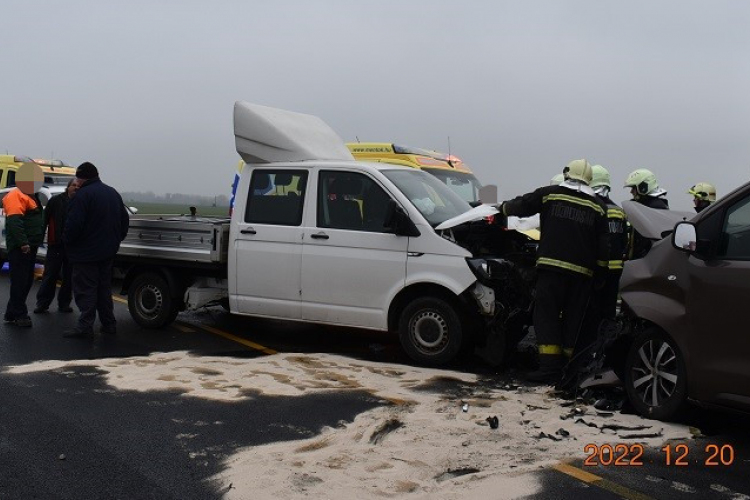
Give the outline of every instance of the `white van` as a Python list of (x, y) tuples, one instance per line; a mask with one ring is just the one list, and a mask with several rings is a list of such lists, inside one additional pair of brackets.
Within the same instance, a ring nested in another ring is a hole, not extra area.
[[(139, 223), (131, 224), (131, 233), (121, 247), (122, 266), (132, 281), (139, 272), (134, 256), (149, 260), (142, 273), (154, 274), (154, 260), (161, 251), (165, 275), (158, 280), (137, 280), (139, 286), (128, 290), (133, 316), (143, 325), (158, 326), (156, 300), (147, 295), (169, 282), (186, 289), (160, 291), (158, 296), (184, 297), (184, 303), (171, 306), (194, 309), (221, 298), (216, 289), (223, 288), (231, 313), (398, 332), (405, 351), (418, 362), (437, 365), (450, 361), (470, 340), (485, 344), (490, 333), (499, 338), (496, 349), (503, 350), (508, 329), (523, 331), (530, 321), (531, 298), (525, 272), (533, 267), (535, 242), (523, 234), (492, 227), (475, 215), (476, 211), (490, 215), (497, 211), (487, 205), (474, 209), (437, 178), (421, 170), (382, 163), (356, 162), (342, 140), (319, 118), (238, 101), (234, 111), (236, 149), (247, 165), (242, 171), (226, 243), (220, 226), (214, 230), (214, 268), (169, 259), (168, 254), (188, 255), (181, 246), (186, 239), (165, 233), (168, 224), (187, 234), (187, 219), (180, 229), (178, 221), (148, 221), (148, 231), (161, 231), (149, 251)], [(226, 277), (225, 281), (199, 279), (203, 276)], [(161, 316), (170, 321), (177, 312), (171, 311)]]

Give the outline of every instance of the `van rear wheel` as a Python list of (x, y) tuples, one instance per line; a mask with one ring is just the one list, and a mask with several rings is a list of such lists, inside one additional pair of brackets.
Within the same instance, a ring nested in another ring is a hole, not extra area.
[(401, 314), (399, 321), (399, 337), (403, 348), (413, 360), (423, 365), (434, 366), (444, 365), (454, 359), (460, 351), (463, 339), (462, 323), (458, 314), (452, 305), (443, 299), (436, 297), (423, 297), (415, 300), (405, 307)]
[(128, 305), (131, 316), (141, 327), (153, 329), (164, 327), (174, 321), (179, 311), (176, 302), (173, 298), (167, 281), (160, 275), (156, 273), (143, 273), (135, 278), (129, 288), (128, 295)]

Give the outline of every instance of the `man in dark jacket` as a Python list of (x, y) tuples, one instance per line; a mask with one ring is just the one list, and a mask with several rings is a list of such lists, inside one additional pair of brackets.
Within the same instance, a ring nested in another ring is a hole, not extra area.
[(5, 323), (26, 327), (32, 326), (26, 303), (26, 299), (33, 283), (37, 251), (43, 240), (43, 214), (41, 204), (36, 194), (43, 184), (43, 174), (40, 167), (33, 163), (23, 163), (17, 173), (17, 187), (9, 192), (2, 200), (6, 218), (6, 243), (10, 273), (10, 296), (4, 316)]
[(120, 194), (113, 188), (105, 184), (100, 180), (97, 168), (89, 162), (84, 162), (78, 168), (75, 174), (81, 185), (75, 196), (69, 203), (69, 208), (63, 235), (63, 240), (72, 268), (73, 294), (80, 313), (77, 326), (64, 335), (68, 337), (85, 337), (93, 334), (93, 328), (97, 311), (102, 325), (101, 332), (107, 334), (116, 334), (116, 321), (114, 316), (111, 286), (113, 260), (119, 248), (121, 242), (127, 234), (129, 223), (129, 217)]
[(528, 216), (539, 213), (541, 234), (537, 257), (537, 278), (533, 319), (539, 354), (539, 369), (526, 377), (532, 381), (554, 384), (560, 381), (566, 360), (572, 353), (585, 315), (594, 276), (599, 280), (603, 277), (608, 253), (606, 207), (596, 196), (588, 185), (592, 178), (592, 168), (586, 160), (574, 160), (564, 169), (565, 181), (558, 186), (546, 186), (502, 204), (503, 215)]
[(58, 295), (58, 311), (63, 312), (74, 312), (70, 306), (72, 295), (71, 271), (62, 238), (68, 209), (69, 200), (73, 198), (78, 188), (78, 181), (74, 178), (69, 181), (65, 192), (51, 197), (44, 211), (44, 227), (48, 231), (47, 242), (47, 248), (44, 271), (41, 284), (37, 294), (35, 314), (46, 313), (55, 296), (57, 279), (61, 278), (62, 282)]

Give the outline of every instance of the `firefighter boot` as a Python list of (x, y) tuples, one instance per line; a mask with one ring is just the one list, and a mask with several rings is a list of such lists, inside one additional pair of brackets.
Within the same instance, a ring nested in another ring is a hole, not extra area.
[(527, 381), (539, 383), (547, 385), (554, 385), (561, 381), (563, 368), (565, 361), (562, 354), (545, 354), (539, 353), (539, 366), (537, 370), (527, 373), (525, 378)]

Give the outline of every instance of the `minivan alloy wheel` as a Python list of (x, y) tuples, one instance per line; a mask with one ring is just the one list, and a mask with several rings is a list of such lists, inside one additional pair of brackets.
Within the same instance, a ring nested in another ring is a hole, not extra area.
[(678, 376), (677, 365), (677, 357), (674, 351), (668, 343), (657, 340), (650, 340), (642, 345), (638, 350), (638, 363), (631, 367), (633, 380), (633, 387), (640, 396), (643, 401), (651, 406), (657, 406), (672, 396), (676, 390)]
[(684, 406), (687, 400), (687, 372), (684, 358), (677, 343), (668, 335), (657, 327), (653, 326), (644, 330), (632, 343), (626, 359), (624, 371), (625, 377), (624, 383), (630, 402), (638, 413), (647, 417), (662, 420), (669, 420), (675, 417)]

